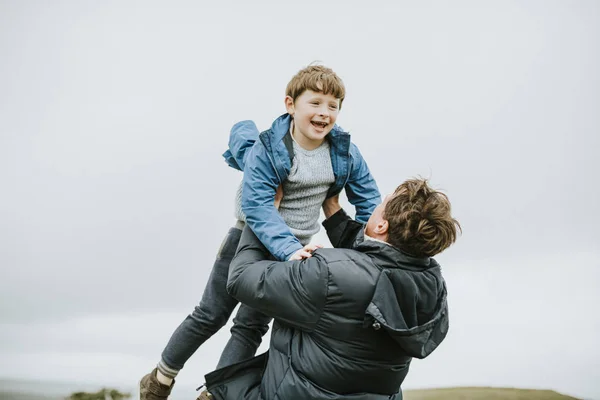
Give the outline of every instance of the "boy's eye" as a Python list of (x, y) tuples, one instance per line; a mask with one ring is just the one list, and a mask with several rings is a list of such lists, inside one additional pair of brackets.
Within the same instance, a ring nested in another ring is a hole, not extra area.
[(336, 105), (330, 105), (330, 108), (333, 110), (337, 110), (338, 108), (338, 106)]

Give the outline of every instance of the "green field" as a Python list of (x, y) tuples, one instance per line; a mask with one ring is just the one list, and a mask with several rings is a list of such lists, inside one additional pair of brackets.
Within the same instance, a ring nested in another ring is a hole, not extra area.
[(64, 397), (54, 395), (46, 396), (39, 394), (33, 393), (25, 393), (8, 391), (4, 391), (0, 390), (0, 400), (62, 400)]
[(506, 388), (472, 387), (466, 387), (462, 388), (433, 389), (423, 390), (408, 390), (404, 392), (404, 399), (407, 400), (505, 400), (578, 400), (577, 398), (560, 394), (556, 392), (548, 390), (534, 390)]

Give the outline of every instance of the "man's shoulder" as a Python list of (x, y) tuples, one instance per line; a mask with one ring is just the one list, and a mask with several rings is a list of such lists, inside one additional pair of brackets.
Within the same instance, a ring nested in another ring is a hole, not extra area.
[(323, 263), (327, 270), (327, 289), (328, 304), (332, 307), (342, 307), (347, 310), (357, 305), (364, 312), (364, 304), (369, 300), (373, 293), (373, 289), (382, 271), (367, 254), (355, 250), (347, 249), (320, 249), (313, 256)]
[(365, 275), (378, 275), (381, 270), (367, 254), (353, 249), (335, 248), (318, 249), (313, 257), (317, 257), (318, 261), (326, 265), (330, 271), (329, 276), (331, 280), (340, 274), (354, 276), (358, 278)]
[(343, 260), (350, 261), (357, 258), (369, 257), (361, 252), (353, 249), (343, 248), (321, 248), (314, 253), (317, 254), (326, 262), (345, 261)]

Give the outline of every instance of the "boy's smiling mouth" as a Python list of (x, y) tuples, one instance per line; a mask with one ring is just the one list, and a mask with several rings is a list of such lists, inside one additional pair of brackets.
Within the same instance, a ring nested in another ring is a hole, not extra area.
[(311, 124), (319, 128), (323, 128), (322, 129), (326, 128), (329, 124), (325, 122), (313, 121), (311, 121)]

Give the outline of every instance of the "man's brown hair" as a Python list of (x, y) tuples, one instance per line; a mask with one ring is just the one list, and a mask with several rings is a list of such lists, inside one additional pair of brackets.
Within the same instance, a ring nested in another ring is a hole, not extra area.
[(345, 96), (345, 88), (343, 82), (335, 73), (332, 69), (321, 65), (310, 65), (299, 71), (289, 82), (286, 89), (286, 95), (291, 97), (294, 102), (304, 91), (309, 90), (326, 94), (330, 94), (340, 100), (340, 109)]
[(388, 243), (413, 256), (424, 257), (436, 255), (454, 243), (457, 237), (457, 229), (462, 231), (458, 221), (451, 216), (451, 205), (446, 195), (429, 187), (427, 179), (409, 179), (396, 188), (394, 193), (385, 206), (383, 216), (388, 222)]

